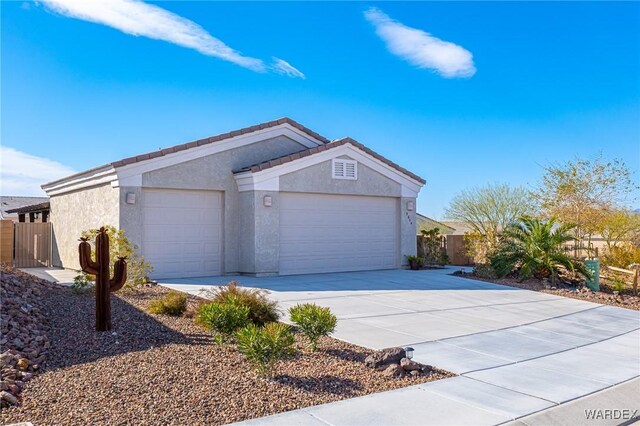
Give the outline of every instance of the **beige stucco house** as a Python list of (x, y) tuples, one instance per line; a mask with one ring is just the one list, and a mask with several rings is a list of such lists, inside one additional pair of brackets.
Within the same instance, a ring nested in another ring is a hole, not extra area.
[(330, 141), (290, 119), (283, 118), (228, 133), (117, 161), (43, 185), (50, 201), (54, 240), (54, 264), (78, 270), (77, 241), (82, 230), (110, 224), (124, 230), (146, 259), (154, 266), (154, 278), (192, 277), (231, 274), (275, 275), (398, 268), (405, 262), (405, 255), (416, 253), (416, 224), (415, 201), (424, 180), (349, 138)]

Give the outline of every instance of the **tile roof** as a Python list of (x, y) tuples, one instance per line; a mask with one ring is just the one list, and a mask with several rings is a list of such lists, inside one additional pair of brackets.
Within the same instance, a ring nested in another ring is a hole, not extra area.
[(325, 144), (295, 153), (280, 157), (261, 163), (257, 164), (235, 171), (234, 173), (250, 171), (253, 173), (268, 169), (279, 165), (287, 163), (306, 157), (347, 144), (355, 146), (366, 153), (381, 161), (402, 173), (424, 184), (427, 181), (384, 157), (353, 139), (349, 137), (345, 137)]
[(119, 167), (146, 160), (159, 157), (192, 148), (220, 141), (264, 129), (277, 126), (286, 123), (302, 131), (312, 137), (325, 143), (329, 143), (329, 140), (306, 127), (287, 117), (274, 120), (233, 131), (202, 139), (151, 152), (126, 158), (109, 164), (114, 167)]

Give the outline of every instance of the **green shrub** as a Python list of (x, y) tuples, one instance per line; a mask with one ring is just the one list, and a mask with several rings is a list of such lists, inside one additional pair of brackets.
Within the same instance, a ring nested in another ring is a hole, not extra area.
[(148, 308), (149, 313), (174, 316), (178, 316), (184, 313), (187, 305), (187, 298), (186, 294), (172, 290), (159, 299), (152, 301)]
[(230, 300), (239, 305), (249, 308), (248, 318), (256, 325), (264, 325), (270, 322), (276, 322), (279, 318), (279, 314), (276, 301), (269, 300), (267, 297), (268, 291), (261, 289), (249, 289), (240, 287), (237, 282), (231, 281), (226, 285), (209, 291), (203, 296), (213, 302), (226, 303)]
[(92, 281), (86, 273), (82, 272), (80, 274), (74, 277), (73, 282), (71, 286), (72, 291), (76, 293), (84, 293), (92, 289), (93, 285)]
[[(108, 225), (104, 227), (109, 237), (110, 274), (113, 275), (113, 266), (115, 261), (120, 257), (127, 257), (127, 280), (124, 287), (126, 289), (135, 289), (147, 283), (149, 274), (153, 271), (153, 267), (142, 256), (137, 253), (138, 247), (130, 242), (123, 229), (116, 229), (114, 226)], [(90, 229), (82, 232), (81, 236), (88, 239), (93, 247), (98, 231), (97, 229)], [(95, 259), (95, 248), (93, 248), (92, 255)]]
[(327, 336), (334, 331), (337, 323), (337, 317), (331, 313), (330, 308), (322, 307), (310, 303), (298, 304), (289, 309), (291, 321), (295, 323), (308, 340), (311, 350), (314, 351), (317, 349), (317, 344), (320, 337)]
[(252, 323), (237, 331), (236, 336), (238, 348), (241, 353), (245, 355), (248, 360), (260, 375), (269, 377), (273, 375), (273, 372), (276, 362), (293, 354), (294, 350), (293, 346), (295, 342), (295, 338), (288, 325), (276, 322), (272, 322), (260, 327)]
[(544, 221), (537, 218), (525, 216), (520, 218), (518, 222), (511, 225), (503, 232), (503, 238), (497, 250), (491, 257), (491, 265), (499, 277), (504, 277), (519, 267), (519, 278), (523, 280), (533, 276), (540, 279), (550, 277), (552, 286), (562, 269), (584, 276), (590, 276), (583, 263), (569, 258), (563, 250), (563, 244), (575, 240), (571, 232), (576, 226), (564, 224), (558, 225), (554, 218)]
[(480, 278), (489, 279), (493, 279), (497, 278), (496, 273), (490, 264), (479, 263), (474, 266), (473, 272), (474, 276)]
[(225, 302), (214, 302), (201, 305), (198, 310), (196, 316), (196, 322), (218, 333), (218, 341), (220, 342), (231, 337), (236, 330), (245, 326), (249, 323), (249, 308), (238, 303), (233, 298)]

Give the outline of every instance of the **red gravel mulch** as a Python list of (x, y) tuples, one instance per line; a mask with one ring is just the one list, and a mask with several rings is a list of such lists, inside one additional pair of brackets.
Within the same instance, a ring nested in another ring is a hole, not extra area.
[[(275, 379), (268, 380), (258, 377), (242, 355), (231, 345), (219, 346), (212, 341), (212, 336), (186, 317), (171, 317), (147, 314), (145, 310), (149, 303), (167, 290), (160, 287), (148, 287), (137, 293), (117, 293), (112, 299), (112, 332), (95, 333), (94, 328), (94, 298), (92, 294), (77, 294), (66, 288), (51, 289), (43, 294), (44, 309), (51, 325), (49, 336), (51, 347), (42, 372), (31, 380), (22, 392), (20, 406), (2, 410), (1, 418), (2, 424), (29, 421), (37, 425), (84, 424), (125, 424), (146, 425), (223, 424), (450, 377), (451, 373), (436, 369), (431, 375), (396, 379), (387, 377), (380, 371), (365, 368), (363, 361), (371, 351), (330, 338), (323, 338), (318, 353), (308, 353), (301, 338), (296, 336), (298, 355), (279, 364)], [(190, 308), (199, 302), (196, 297), (189, 297)]]
[(547, 288), (541, 280), (533, 278), (525, 280), (521, 282), (515, 278), (490, 279), (478, 277), (471, 273), (455, 273), (456, 276), (494, 283), (529, 290), (582, 300), (601, 304), (605, 304), (633, 310), (640, 310), (640, 297), (633, 295), (630, 291), (626, 291), (622, 294), (615, 295), (606, 284), (601, 284), (601, 291), (595, 292), (586, 287), (574, 288), (560, 283), (560, 287), (552, 288)]

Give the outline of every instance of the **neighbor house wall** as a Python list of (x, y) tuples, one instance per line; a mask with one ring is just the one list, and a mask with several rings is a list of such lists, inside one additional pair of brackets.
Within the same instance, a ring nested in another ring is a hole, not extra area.
[(53, 230), (52, 249), (53, 265), (78, 270), (80, 266), (78, 260), (78, 241), (83, 230), (94, 229), (107, 225), (119, 226), (119, 189), (107, 184), (101, 186), (84, 189), (59, 195), (55, 195), (50, 197), (51, 221)]
[[(216, 190), (224, 192), (224, 246), (223, 273), (231, 273), (244, 272), (244, 265), (255, 264), (255, 260), (249, 252), (243, 252), (251, 246), (240, 239), (245, 238), (247, 230), (244, 226), (245, 215), (252, 215), (249, 202), (242, 200), (246, 207), (240, 208), (241, 202), (236, 182), (232, 172), (251, 165), (306, 149), (306, 147), (285, 136), (280, 136), (252, 144), (145, 173), (142, 176), (142, 188), (156, 188), (202, 190)], [(123, 204), (127, 193), (135, 189), (131, 187), (122, 187), (122, 213), (120, 225), (134, 241), (140, 245), (143, 254), (141, 219), (142, 221), (143, 193), (137, 193), (141, 201), (131, 205)]]

